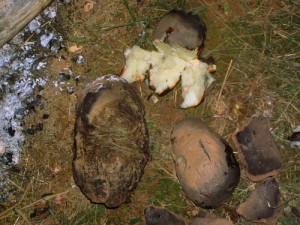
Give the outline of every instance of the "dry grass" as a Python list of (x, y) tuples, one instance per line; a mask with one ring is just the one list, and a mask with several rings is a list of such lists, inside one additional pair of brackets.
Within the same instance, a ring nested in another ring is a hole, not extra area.
[[(83, 66), (72, 64), (71, 69), (84, 77), (76, 88), (76, 94), (88, 83), (100, 75), (108, 73), (119, 73), (123, 64), (123, 52), (129, 45), (138, 44), (147, 48), (151, 48), (149, 40), (154, 25), (167, 10), (180, 6), (200, 13), (208, 25), (208, 37), (204, 54), (213, 56), (217, 62), (218, 72), (214, 75), (217, 80), (202, 104), (194, 109), (184, 110), (177, 108), (181, 100), (178, 88), (162, 97), (157, 105), (147, 101), (147, 96), (151, 93), (144, 84), (136, 84), (146, 106), (152, 161), (148, 163), (143, 177), (132, 197), (132, 202), (115, 209), (107, 209), (103, 206), (90, 204), (74, 184), (71, 169), (75, 96), (64, 93), (54, 96), (51, 86), (47, 86), (43, 94), (48, 107), (31, 116), (26, 123), (27, 127), (40, 121), (45, 110), (50, 112), (49, 119), (43, 120), (44, 130), (34, 136), (28, 136), (24, 147), (22, 164), (11, 170), (11, 196), (9, 201), (4, 204), (5, 208), (0, 214), (0, 224), (143, 224), (143, 210), (146, 206), (155, 205), (163, 206), (188, 218), (192, 217), (205, 210), (195, 207), (182, 192), (174, 170), (169, 137), (175, 121), (186, 116), (198, 116), (204, 120), (231, 143), (231, 136), (237, 127), (248, 122), (253, 115), (262, 114), (270, 118), (272, 132), (281, 149), (285, 164), (278, 178), (282, 193), (283, 214), (278, 224), (298, 224), (290, 212), (291, 207), (300, 207), (299, 172), (299, 150), (292, 148), (286, 138), (294, 127), (300, 123), (300, 78), (299, 74), (300, 60), (300, 26), (299, 1), (232, 1), (228, 0), (192, 1), (179, 1), (145, 0), (144, 5), (138, 8), (130, 1), (113, 0), (109, 1), (98, 1), (93, 12), (83, 13), (82, 8), (85, 1), (77, 1), (70, 6), (61, 7), (59, 25), (67, 38), (67, 45), (79, 44), (83, 46), (83, 54), (86, 60)], [(232, 198), (223, 207), (211, 211), (221, 216), (233, 219), (238, 224), (251, 224), (236, 216), (235, 209), (238, 203), (247, 197), (254, 186), (242, 173), (242, 179)], [(56, 79), (55, 68), (49, 68), (53, 73), (52, 80)], [(63, 52), (69, 63), (71, 56)], [(144, 36), (138, 36), (144, 31)]]

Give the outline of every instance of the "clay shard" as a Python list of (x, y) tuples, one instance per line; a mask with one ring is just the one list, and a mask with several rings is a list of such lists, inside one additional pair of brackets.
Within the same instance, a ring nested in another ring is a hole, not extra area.
[(239, 151), (239, 156), (242, 162), (246, 167), (246, 175), (251, 181), (256, 182), (262, 181), (268, 177), (277, 175), (279, 171), (282, 166), (282, 160), (279, 152), (279, 148), (276, 144), (269, 129), (268, 119), (264, 117), (254, 117), (249, 124), (245, 127), (238, 129), (233, 136), (233, 140), (236, 146)]
[(176, 124), (171, 134), (176, 172), (178, 178), (186, 195), (198, 206), (205, 208), (216, 208), (223, 204), (226, 200), (230, 198), (240, 179), (240, 173), (239, 166), (235, 158), (232, 150), (228, 143), (199, 119), (195, 118), (191, 118), (189, 119), (184, 119)]
[(274, 178), (268, 178), (265, 182), (258, 186), (251, 194), (249, 198), (238, 206), (237, 211), (239, 215), (243, 216), (246, 220), (254, 222), (261, 222), (267, 224), (276, 224), (277, 221), (281, 213), (282, 209), (278, 207), (280, 200), (281, 195), (278, 184)]
[(300, 126), (298, 126), (293, 130), (293, 134), (292, 135), (288, 137), (288, 139), (292, 144), (292, 145), (296, 146), (300, 146)]
[(108, 75), (99, 78), (87, 86), (83, 91), (82, 95), (78, 99), (76, 111), (74, 156), (73, 165), (73, 173), (75, 181), (80, 188), (83, 194), (94, 203), (103, 203), (108, 207), (116, 207), (125, 202), (129, 202), (131, 193), (135, 188), (143, 173), (144, 168), (148, 160), (149, 156), (148, 142), (149, 142), (147, 127), (144, 117), (145, 111), (140, 98), (132, 87), (125, 80), (113, 75)]
[(187, 11), (175, 9), (164, 15), (153, 32), (152, 41), (157, 39), (163, 41), (172, 45), (175, 44), (188, 49), (195, 49), (204, 45), (204, 43), (206, 36), (206, 32), (207, 28), (203, 20), (199, 16)]
[(144, 210), (145, 222), (146, 220), (146, 225), (187, 225), (187, 221), (183, 218), (182, 217), (171, 212), (163, 208), (159, 207), (154, 207), (150, 206), (152, 207), (148, 207)]

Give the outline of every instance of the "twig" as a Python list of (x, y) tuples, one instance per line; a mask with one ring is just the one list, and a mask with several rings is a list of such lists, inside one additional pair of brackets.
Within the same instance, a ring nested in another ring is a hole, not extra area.
[(250, 43), (246, 41), (242, 38), (236, 34), (236, 32), (232, 29), (224, 22), (224, 18), (220, 18), (220, 17), (211, 7), (208, 3), (205, 2), (207, 1), (203, 1), (204, 4), (210, 9), (213, 14), (219, 21), (220, 22), (225, 26), (227, 30), (228, 30), (233, 34), (241, 41), (245, 44), (246, 44), (252, 47), (253, 49), (253, 47)]
[(118, 28), (130, 26), (136, 23), (138, 21), (133, 21), (123, 24), (116, 25), (107, 27), (103, 27), (102, 30), (105, 31), (106, 31)]
[(16, 208), (16, 212), (25, 220), (27, 224), (31, 225), (32, 224), (28, 219), (26, 216), (25, 214), (24, 216), (24, 213), (17, 209)]
[(8, 182), (9, 182), (16, 187), (24, 192), (25, 191), (22, 187), (18, 185), (13, 181), (8, 178), (6, 178)]
[(299, 89), (296, 93), (288, 103), (284, 109), (280, 116), (277, 120), (277, 121), (272, 124), (277, 124), (282, 117), (287, 111), (288, 109), (292, 104), (292, 103), (297, 96), (298, 98), (298, 95), (300, 91)]
[[(21, 46), (22, 47), (26, 45), (28, 42), (29, 44), (29, 42), (36, 33), (34, 31), (25, 41)], [(41, 28), (42, 28), (48, 24), (51, 24), (51, 21), (48, 21), (42, 25)], [(51, 25), (50, 26), (54, 29)]]
[(132, 9), (129, 5), (129, 4), (128, 0), (123, 0), (123, 2), (132, 20), (135, 21), (137, 20), (137, 16), (135, 12), (134, 13)]
[(163, 16), (156, 16), (158, 17), (149, 18), (145, 17), (147, 18), (142, 18), (138, 20), (128, 22), (128, 23), (121, 24), (117, 25), (102, 27), (101, 30), (106, 31), (119, 28), (124, 27), (130, 26), (135, 24), (138, 23), (145, 21), (150, 21), (158, 19), (159, 19)]
[(0, 214), (0, 219), (8, 217), (7, 216), (6, 214), (10, 212), (20, 204), (26, 195), (28, 191), (30, 186), (31, 186), (32, 182), (33, 181), (31, 181), (26, 188), (26, 189), (20, 200), (15, 204), (1, 213)]
[(63, 192), (50, 195), (47, 196), (32, 203), (21, 208), (19, 209), (23, 209), (28, 208), (42, 201), (48, 200), (58, 195), (63, 195), (68, 193), (69, 192), (71, 191), (69, 190)]
[(225, 84), (230, 73), (232, 71), (231, 68), (233, 61), (234, 60), (231, 60), (228, 67), (225, 77), (220, 90), (217, 100), (215, 108), (217, 108), (219, 104), (220, 99), (224, 88)]

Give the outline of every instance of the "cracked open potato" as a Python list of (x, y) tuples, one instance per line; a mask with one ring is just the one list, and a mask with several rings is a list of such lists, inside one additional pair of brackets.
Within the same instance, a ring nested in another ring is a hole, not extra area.
[(216, 71), (216, 66), (212, 63), (208, 64), (199, 60), (197, 57), (197, 50), (189, 50), (178, 45), (170, 45), (156, 39), (153, 44), (157, 49), (159, 51), (147, 51), (137, 46), (127, 49), (125, 53), (126, 63), (120, 76), (125, 79), (130, 83), (141, 80), (144, 80), (149, 74), (149, 85), (157, 94), (161, 94), (168, 90), (170, 90), (175, 87), (177, 83), (181, 80), (183, 103), (181, 104), (181, 108), (187, 108), (194, 107), (200, 104), (204, 96), (205, 91), (215, 80), (210, 73)]
[(239, 166), (235, 158), (232, 150), (228, 143), (202, 121), (196, 118), (191, 118), (189, 119), (185, 119), (176, 124), (171, 134), (171, 139), (173, 147), (174, 158), (177, 176), (187, 196), (198, 206), (205, 208), (216, 208), (223, 204), (232, 194), (239, 181), (240, 175), (240, 171)]
[(148, 134), (146, 124), (144, 117), (144, 107), (139, 97), (133, 88), (123, 79), (112, 75), (109, 75), (99, 78), (85, 88), (77, 103), (76, 110), (75, 135), (75, 144), (73, 166), (73, 172), (75, 181), (85, 196), (93, 203), (103, 203), (108, 207), (116, 207), (130, 199), (130, 194), (135, 188), (143, 173), (144, 168), (148, 160), (149, 151), (148, 148)]

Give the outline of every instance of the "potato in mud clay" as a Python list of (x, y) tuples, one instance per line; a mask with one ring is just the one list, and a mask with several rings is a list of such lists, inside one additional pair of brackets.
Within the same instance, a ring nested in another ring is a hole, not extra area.
[(146, 124), (144, 117), (145, 111), (140, 98), (132, 87), (123, 79), (113, 75), (107, 75), (99, 78), (85, 88), (77, 103), (76, 110), (74, 158), (73, 163), (73, 173), (75, 181), (80, 188), (83, 194), (94, 203), (104, 203), (108, 208), (117, 207), (121, 204), (130, 200), (130, 194), (136, 187), (138, 182), (143, 175), (143, 171), (149, 157), (149, 152), (148, 145), (149, 139)]
[(232, 150), (228, 143), (202, 121), (199, 119), (192, 118), (188, 119), (184, 119), (176, 124), (171, 134), (175, 164), (177, 176), (186, 194), (197, 206), (205, 208), (216, 208), (223, 204), (232, 194), (240, 179), (240, 171), (239, 166), (235, 158)]

